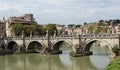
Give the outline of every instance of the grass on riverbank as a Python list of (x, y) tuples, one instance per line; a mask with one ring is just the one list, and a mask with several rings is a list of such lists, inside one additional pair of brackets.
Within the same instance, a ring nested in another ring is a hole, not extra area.
[(120, 56), (116, 58), (111, 61), (107, 67), (106, 70), (120, 70)]

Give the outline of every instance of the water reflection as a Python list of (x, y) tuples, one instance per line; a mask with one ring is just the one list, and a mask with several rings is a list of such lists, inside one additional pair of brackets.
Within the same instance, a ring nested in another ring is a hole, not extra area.
[(64, 51), (64, 54), (63, 52), (64, 55), (60, 55), (60, 59), (65, 66), (67, 66), (67, 70), (97, 70), (97, 68), (96, 68), (91, 64), (90, 57), (88, 56), (81, 57), (73, 58), (75, 57), (71, 57), (67, 54), (71, 51), (67, 50), (69, 51)]
[[(63, 54), (59, 55), (59, 57), (61, 61), (65, 66), (70, 67), (72, 66), (72, 62), (71, 62), (71, 59), (69, 53), (70, 53), (70, 50), (63, 51)], [(64, 55), (63, 55), (64, 54)]]
[(89, 56), (84, 56), (86, 57), (73, 58), (72, 59), (72, 63), (73, 61), (72, 65), (71, 69), (72, 68), (71, 70), (96, 70), (98, 69), (91, 65), (91, 64)]
[(90, 55), (90, 60), (92, 65), (98, 69), (96, 70), (105, 70), (105, 68), (108, 64), (110, 61), (109, 56), (111, 52), (108, 46), (99, 46), (95, 44), (93, 46), (92, 44), (91, 51), (93, 51), (93, 55), (91, 57)]
[(1, 57), (0, 55), (0, 68), (1, 70), (5, 70), (5, 63), (4, 56)]
[(1, 70), (62, 70), (67, 69), (61, 61), (59, 57), (59, 55), (47, 56), (42, 56), (39, 54), (19, 54), (17, 55), (13, 54), (15, 55), (0, 56), (0, 66)]
[(96, 55), (92, 55), (91, 57), (90, 55), (90, 60), (92, 65), (98, 69), (96, 70), (104, 70), (108, 64), (110, 60), (108, 56), (104, 55), (98, 55), (100, 56)]
[(82, 66), (82, 70), (85, 70), (83, 69), (88, 70), (84, 68), (86, 68), (86, 64), (87, 62), (87, 67), (88, 65), (87, 69), (88, 68), (92, 66), (88, 66), (90, 63), (89, 57), (85, 58), (87, 57), (79, 58), (77, 58), (73, 59), (75, 58), (70, 58), (70, 62), (68, 59), (70, 57), (66, 57), (66, 58), (62, 56), (57, 55), (49, 56), (42, 56), (38, 54), (25, 54), (27, 55), (23, 54), (18, 54), (20, 55), (9, 55), (1, 57), (0, 58), (0, 63), (1, 67), (0, 65), (1, 70), (80, 70)]
[(70, 50), (66, 51), (64, 51), (63, 54), (59, 55), (45, 56), (43, 56), (37, 53), (33, 54), (17, 54), (2, 56), (0, 56), (0, 70), (104, 70), (105, 67), (109, 61), (105, 58), (109, 58), (106, 56), (93, 55), (89, 57), (89, 56), (80, 57), (74, 58), (75, 57), (70, 57), (69, 54)]

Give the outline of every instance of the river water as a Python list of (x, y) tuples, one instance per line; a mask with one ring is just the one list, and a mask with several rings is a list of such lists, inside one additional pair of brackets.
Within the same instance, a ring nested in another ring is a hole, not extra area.
[(91, 50), (94, 51), (94, 54), (90, 56), (78, 57), (70, 57), (69, 54), (71, 50), (65, 50), (64, 49), (63, 54), (57, 55), (51, 55), (45, 56), (41, 55), (38, 53), (22, 54), (14, 54), (10, 55), (0, 56), (0, 70), (105, 70), (105, 69), (109, 62), (110, 61), (109, 57), (108, 53), (109, 54), (108, 50), (104, 48), (105, 49), (101, 49), (99, 48), (98, 50), (94, 50), (97, 49), (95, 48)]

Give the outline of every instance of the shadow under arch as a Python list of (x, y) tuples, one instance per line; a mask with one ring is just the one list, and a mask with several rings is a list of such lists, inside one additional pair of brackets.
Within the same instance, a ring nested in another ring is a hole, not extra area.
[(19, 46), (15, 41), (12, 41), (8, 43), (7, 46), (7, 52), (9, 53), (13, 53), (17, 51)]
[(97, 42), (97, 41), (101, 42), (105, 42), (108, 47), (109, 47), (110, 51), (111, 52), (112, 52), (111, 49), (112, 48), (110, 44), (110, 43), (107, 42), (103, 40), (91, 40), (87, 42), (87, 43), (83, 49), (85, 51), (90, 51), (91, 46), (92, 48), (93, 43)]
[(5, 46), (6, 45), (2, 44), (0, 46), (0, 52), (5, 52)]
[(61, 45), (64, 43), (66, 43), (70, 45), (68, 46), (72, 48), (72, 44), (73, 43), (62, 40), (58, 40), (60, 41), (57, 41), (53, 44), (52, 49), (53, 50), (60, 50)]
[(29, 53), (34, 52), (40, 52), (42, 48), (42, 44), (37, 41), (33, 41), (29, 43), (27, 47), (27, 52), (31, 52)]

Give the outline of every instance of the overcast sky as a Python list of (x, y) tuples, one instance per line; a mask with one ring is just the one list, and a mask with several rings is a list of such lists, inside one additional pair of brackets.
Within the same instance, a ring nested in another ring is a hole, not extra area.
[(11, 16), (20, 16), (26, 13), (32, 13), (34, 16), (37, 22), (41, 24), (53, 23), (58, 24), (83, 24), (85, 22), (93, 22), (98, 21), (102, 19), (106, 20), (113, 19), (119, 19), (120, 17), (120, 0), (0, 0), (0, 19), (4, 18), (2, 17), (9, 18)]

